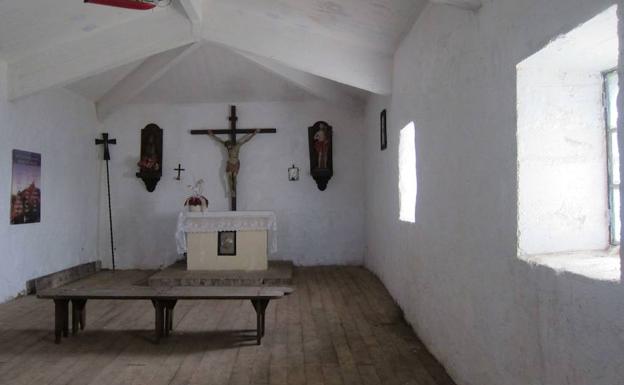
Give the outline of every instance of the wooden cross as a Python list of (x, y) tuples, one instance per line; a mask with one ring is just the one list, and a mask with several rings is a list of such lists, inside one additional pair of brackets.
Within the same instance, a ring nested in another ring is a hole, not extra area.
[[(191, 135), (196, 135), (225, 134), (229, 135), (230, 139), (229, 139), (233, 144), (237, 144), (237, 134), (248, 134), (252, 133), (265, 134), (270, 134), (278, 132), (275, 128), (264, 128), (256, 129), (252, 128), (246, 129), (239, 129), (236, 127), (238, 118), (236, 112), (236, 106), (232, 105), (229, 119), (230, 123), (230, 129), (202, 130), (191, 130)], [(231, 211), (237, 211), (236, 197), (235, 195), (231, 197)]]
[(109, 139), (109, 134), (107, 133), (103, 133), (102, 135), (102, 139), (95, 139), (95, 144), (98, 145), (103, 145), (104, 147), (104, 160), (108, 162), (111, 158), (110, 157), (109, 145), (112, 144), (117, 144), (117, 143), (116, 139)]
[(181, 172), (186, 170), (182, 168), (181, 169), (181, 164), (177, 165), (179, 166), (173, 171), (177, 171), (177, 175), (178, 174), (176, 178), (174, 178), (175, 180), (180, 181), (181, 179)]
[(95, 139), (95, 145), (103, 145), (104, 149), (104, 158), (106, 165), (107, 188), (108, 196), (109, 221), (110, 237), (111, 247), (112, 267), (115, 272), (115, 255), (114, 236), (113, 231), (112, 212), (111, 199), (110, 184), (109, 161), (111, 160), (109, 148), (109, 145), (113, 144), (113, 145), (117, 144), (116, 139), (109, 139), (109, 133), (102, 133), (102, 139)]

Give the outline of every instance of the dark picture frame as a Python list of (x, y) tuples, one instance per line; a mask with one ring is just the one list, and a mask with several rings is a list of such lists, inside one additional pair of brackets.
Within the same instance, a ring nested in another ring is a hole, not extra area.
[(380, 145), (381, 151), (387, 150), (387, 112), (385, 108), (381, 113), (380, 116)]
[(236, 231), (219, 231), (218, 234), (218, 256), (234, 256), (237, 254), (236, 249)]
[(41, 223), (41, 173), (42, 159), (40, 153), (31, 152), (14, 149), (12, 152), (12, 175), (11, 190), (10, 213), (10, 224), (15, 225), (22, 224)]

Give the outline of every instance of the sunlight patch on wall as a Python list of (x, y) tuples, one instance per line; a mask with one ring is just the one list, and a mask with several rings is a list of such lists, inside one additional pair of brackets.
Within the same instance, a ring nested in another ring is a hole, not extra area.
[(411, 122), (403, 128), (400, 133), (399, 154), (399, 188), (400, 210), (399, 219), (404, 222), (415, 223), (417, 188), (416, 154), (415, 145), (415, 127), (413, 122)]

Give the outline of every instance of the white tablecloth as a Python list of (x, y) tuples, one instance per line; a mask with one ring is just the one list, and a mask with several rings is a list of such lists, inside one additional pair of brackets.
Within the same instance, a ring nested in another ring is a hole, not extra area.
[(200, 213), (183, 211), (179, 214), (178, 219), (176, 235), (177, 250), (180, 255), (187, 251), (186, 233), (200, 233), (224, 231), (246, 231), (267, 230), (268, 234), (268, 253), (275, 253), (277, 250), (277, 222), (275, 213), (271, 212), (242, 211), (230, 212), (206, 212)]

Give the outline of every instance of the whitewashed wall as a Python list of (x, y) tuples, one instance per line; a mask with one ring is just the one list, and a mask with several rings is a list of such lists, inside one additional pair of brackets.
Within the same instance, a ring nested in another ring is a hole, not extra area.
[[(560, 34), (570, 30), (613, 4), (611, 0), (484, 0), (484, 7), (476, 14), (444, 6), (429, 5), (395, 54), (393, 98), (371, 100), (367, 113), (367, 227), (368, 253), (365, 264), (379, 275), (404, 311), (407, 319), (460, 385), (597, 384), (610, 385), (620, 383), (624, 375), (621, 359), (624, 355), (624, 291), (620, 283), (597, 281), (525, 263), (516, 257), (517, 229), (516, 65)], [(399, 223), (397, 154), (399, 130), (411, 121), (415, 122), (418, 183), (416, 224)], [(379, 152), (379, 111), (388, 106), (389, 150)]]
[[(362, 151), (365, 133), (361, 111), (349, 111), (320, 102), (238, 103), (239, 127), (276, 127), (278, 134), (259, 135), (242, 148), (238, 192), (238, 210), (271, 210), (276, 212), (278, 220), (278, 253), (271, 259), (286, 259), (302, 265), (325, 264), (356, 264), (362, 262), (364, 250), (364, 155)], [(223, 176), (225, 152), (207, 136), (190, 136), (189, 131), (193, 129), (228, 127), (229, 106), (225, 104), (195, 104), (191, 105), (142, 105), (130, 106), (105, 120), (105, 130), (118, 139), (118, 145), (113, 147), (111, 169), (113, 216), (116, 234), (117, 263), (120, 268), (158, 267), (172, 263), (177, 259), (174, 237), (177, 215), (189, 193), (186, 186), (192, 182), (190, 176), (206, 180), (204, 195), (210, 200), (210, 210), (229, 210)], [(334, 175), (325, 192), (319, 191), (309, 173), (307, 128), (320, 120), (325, 120), (334, 127)], [(148, 193), (141, 180), (135, 177), (140, 146), (140, 130), (149, 123), (157, 123), (164, 131), (164, 174), (154, 193)], [(100, 252), (104, 265), (110, 264), (108, 217), (100, 215)], [(292, 183), (287, 180), (287, 170), (293, 163), (301, 169), (301, 181)], [(173, 179), (178, 162), (186, 169), (182, 183)], [(102, 210), (105, 210), (105, 190), (102, 184)]]
[[(66, 90), (50, 90), (12, 103), (0, 98), (0, 189), (0, 258), (2, 266), (0, 270), (0, 303), (24, 291), (27, 280), (61, 270), (79, 264), (97, 260), (97, 219), (99, 171), (96, 166), (97, 152), (93, 142), (98, 125), (92, 104)], [(42, 214), (40, 224), (9, 225), (12, 164), (12, 149), (42, 153)]]

